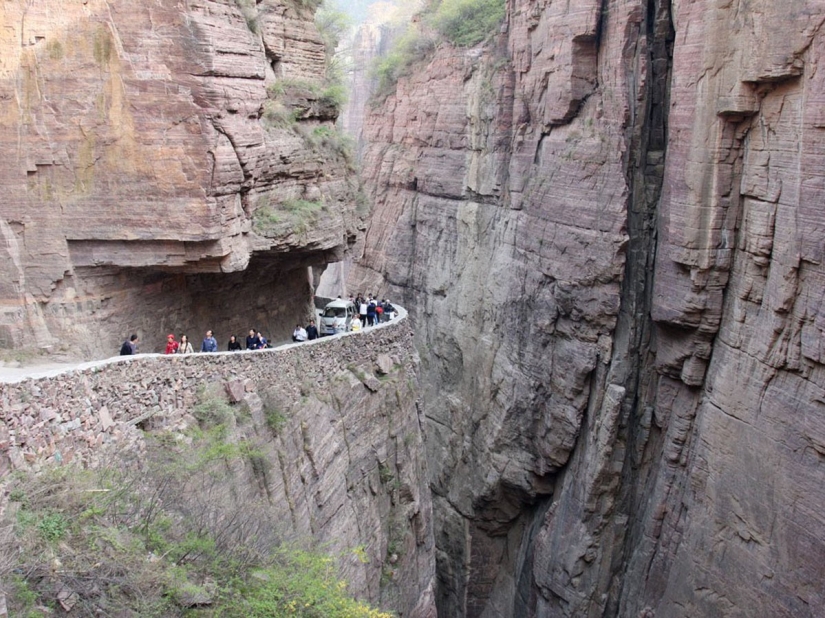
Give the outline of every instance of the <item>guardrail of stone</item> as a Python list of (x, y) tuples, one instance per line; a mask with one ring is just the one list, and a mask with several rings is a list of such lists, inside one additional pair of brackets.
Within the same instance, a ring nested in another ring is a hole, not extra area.
[(343, 333), (308, 342), (292, 343), (265, 350), (178, 355), (148, 354), (114, 358), (55, 371), (51, 374), (0, 384), (0, 478), (15, 468), (80, 461), (84, 465), (97, 465), (106, 446), (133, 447), (139, 451), (142, 440), (141, 425), (150, 419), (153, 425), (173, 428), (182, 422), (192, 422), (189, 412), (197, 403), (197, 391), (204, 385), (223, 384), (230, 399), (238, 400), (244, 393), (264, 385), (274, 385), (284, 396), (300, 398), (307, 382), (320, 385), (351, 366), (372, 366), (376, 372), (364, 372), (359, 377), (366, 388), (374, 391), (383, 367), (389, 364), (408, 364), (414, 358), (412, 333), (406, 310), (396, 306), (399, 315), (393, 320), (353, 333)]

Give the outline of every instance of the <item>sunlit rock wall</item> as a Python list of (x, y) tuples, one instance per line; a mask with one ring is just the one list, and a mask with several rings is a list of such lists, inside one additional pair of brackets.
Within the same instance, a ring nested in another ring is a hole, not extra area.
[[(357, 234), (347, 164), (339, 154), (307, 141), (318, 126), (331, 126), (337, 113), (312, 100), (288, 101), (278, 114), (268, 113), (278, 84), (320, 83), (324, 76), (325, 52), (310, 10), (275, 0), (249, 4), (226, 0), (138, 2), (14, 0), (0, 6), (0, 149), (5, 159), (0, 178), (5, 193), (0, 209), (0, 252), (4, 257), (0, 338), (6, 347), (66, 347), (95, 355), (110, 353), (131, 330), (151, 324), (162, 330), (204, 330), (219, 317), (218, 306), (267, 291), (266, 303), (274, 308), (286, 301), (293, 307), (289, 321), (305, 316), (309, 302), (306, 267), (341, 258)], [(269, 266), (251, 275), (251, 287), (197, 286), (200, 273), (236, 273), (256, 264), (255, 255)], [(262, 317), (238, 308), (237, 321), (285, 336), (288, 326), (273, 314)], [(292, 198), (323, 204), (323, 211), (301, 221), (281, 207)], [(258, 211), (280, 211), (280, 223), (264, 231), (252, 225)], [(158, 304), (132, 301), (154, 297), (161, 280), (172, 295)], [(167, 320), (170, 306), (188, 314), (203, 313), (208, 319)], [(120, 279), (114, 292), (98, 281), (114, 274)]]

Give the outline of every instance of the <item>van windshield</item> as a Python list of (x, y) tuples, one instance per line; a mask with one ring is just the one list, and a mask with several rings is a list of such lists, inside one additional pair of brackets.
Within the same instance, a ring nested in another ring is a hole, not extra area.
[(346, 309), (342, 307), (327, 307), (324, 312), (323, 317), (328, 318), (342, 318), (346, 316)]

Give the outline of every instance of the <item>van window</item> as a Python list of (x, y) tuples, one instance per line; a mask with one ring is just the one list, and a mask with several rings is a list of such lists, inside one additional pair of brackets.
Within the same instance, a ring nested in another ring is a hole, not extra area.
[(340, 318), (346, 316), (346, 309), (341, 307), (327, 307), (324, 312), (323, 317), (326, 318)]

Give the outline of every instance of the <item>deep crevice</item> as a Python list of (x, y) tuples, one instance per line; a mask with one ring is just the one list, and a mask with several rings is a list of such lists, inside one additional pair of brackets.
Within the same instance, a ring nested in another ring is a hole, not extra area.
[[(628, 181), (631, 188), (631, 200), (628, 211), (628, 228), (629, 240), (620, 314), (615, 339), (624, 338), (624, 357), (617, 356), (613, 359), (625, 367), (625, 384), (628, 395), (621, 415), (625, 418), (620, 435), (627, 443), (619, 496), (619, 509), (632, 521), (639, 506), (635, 500), (640, 481), (639, 462), (634, 460), (635, 454), (643, 449), (650, 433), (637, 431), (643, 426), (655, 385), (655, 372), (652, 355), (656, 342), (651, 314), (654, 265), (658, 243), (656, 222), (664, 182), (675, 32), (672, 20), (671, 0), (648, 0), (643, 28), (647, 43), (647, 62), (650, 68), (646, 97), (646, 114), (637, 119), (628, 168)], [(611, 592), (603, 611), (605, 617), (618, 615), (624, 586), (623, 573), (614, 572), (613, 577), (618, 579), (618, 585), (611, 586)], [(620, 560), (613, 560), (613, 565), (626, 565), (636, 543), (632, 527), (626, 532)]]

